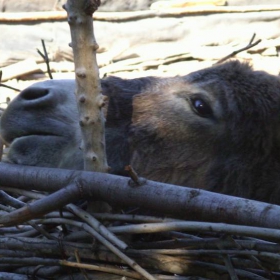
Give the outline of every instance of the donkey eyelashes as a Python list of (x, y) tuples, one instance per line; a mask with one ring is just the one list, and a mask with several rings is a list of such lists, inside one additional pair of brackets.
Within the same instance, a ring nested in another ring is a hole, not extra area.
[(184, 91), (180, 91), (175, 94), (180, 98), (181, 98), (189, 103), (191, 110), (197, 115), (204, 118), (212, 118), (214, 117), (214, 113), (211, 107), (209, 99), (204, 93), (192, 93)]
[(202, 97), (195, 96), (190, 98), (192, 108), (195, 113), (200, 116), (204, 118), (209, 118), (213, 116), (213, 111), (211, 107), (208, 103), (209, 102), (205, 101)]

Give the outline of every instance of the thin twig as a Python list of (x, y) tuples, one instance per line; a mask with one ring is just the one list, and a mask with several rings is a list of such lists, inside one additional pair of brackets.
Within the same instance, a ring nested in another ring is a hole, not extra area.
[(144, 279), (139, 274), (131, 271), (127, 271), (127, 270), (109, 266), (99, 266), (90, 264), (86, 264), (71, 262), (63, 260), (59, 261), (60, 265), (61, 265), (79, 268), (81, 269), (85, 269), (99, 271), (125, 276), (137, 279)]
[(100, 220), (118, 221), (122, 221), (136, 223), (134, 222), (148, 223), (152, 223), (157, 222), (155, 223), (165, 222), (180, 221), (179, 219), (175, 219), (163, 217), (149, 216), (140, 215), (124, 214), (101, 213), (100, 213), (93, 213), (92, 215), (96, 218)]
[(104, 226), (96, 219), (87, 212), (81, 209), (75, 205), (74, 204), (70, 204), (66, 206), (66, 209), (73, 213), (80, 218), (86, 222), (92, 227), (100, 234), (111, 242), (115, 244), (119, 248), (123, 250), (126, 250), (128, 246), (123, 241), (119, 239)]
[(250, 40), (248, 45), (251, 45), (253, 42), (255, 38), (256, 34), (257, 33), (253, 33), (253, 35), (251, 39), (252, 40)]
[(43, 53), (37, 48), (36, 51), (37, 49), (38, 54), (40, 54), (40, 55), (43, 59), (45, 62), (45, 57)]
[(228, 255), (222, 254), (222, 257), (225, 263), (227, 269), (230, 276), (231, 280), (239, 280), (239, 279), (235, 271), (231, 261)]
[[(231, 260), (229, 254), (221, 254), (222, 257), (224, 261), (226, 267), (230, 276), (231, 280), (239, 280), (238, 275), (237, 277), (237, 273), (236, 273)], [(221, 245), (223, 244), (219, 244), (218, 247), (221, 250), (225, 249), (223, 248), (225, 247)]]
[(45, 61), (47, 66), (47, 69), (50, 79), (53, 79), (52, 73), (51, 72), (49, 63), (49, 59), (45, 44), (44, 40), (41, 40), (44, 52)]
[[(65, 207), (72, 213), (84, 220), (103, 236), (104, 236), (109, 240), (119, 247), (120, 249), (124, 250), (128, 247), (124, 242), (119, 239), (105, 227), (96, 219), (87, 212), (81, 209), (73, 204), (70, 204)], [(16, 192), (33, 198), (40, 199), (44, 198), (47, 196), (42, 194), (34, 192), (22, 190), (15, 189), (11, 189), (7, 187), (3, 187), (2, 189), (4, 190)], [(25, 206), (25, 203), (21, 202), (21, 206)]]
[(138, 175), (131, 165), (127, 165), (126, 167), (125, 165), (125, 171), (127, 171), (130, 177), (133, 181), (135, 184), (139, 186), (140, 184), (139, 178)]
[(161, 249), (141, 250), (134, 250), (130, 249), (128, 253), (139, 253), (148, 254), (155, 255), (153, 254), (170, 255), (190, 256), (209, 255), (217, 255), (224, 254), (229, 255), (229, 254), (233, 255), (248, 256), (252, 255), (253, 256), (258, 256), (270, 258), (275, 260), (276, 261), (280, 261), (280, 255), (275, 253), (260, 252), (255, 250), (247, 250), (245, 251), (239, 250), (195, 250), (173, 249), (169, 250), (165, 249)]
[[(14, 208), (17, 209), (26, 205), (26, 203), (20, 201), (11, 196), (4, 192), (5, 191), (0, 190), (0, 194), (1, 202), (4, 203), (5, 203)], [(36, 231), (37, 232), (41, 233), (44, 236), (49, 239), (56, 239), (55, 237), (50, 234), (46, 231), (44, 229), (42, 226), (39, 226), (32, 221), (29, 221), (26, 223), (33, 227)], [(21, 236), (25, 236), (28, 235), (28, 232), (18, 234)], [(12, 212), (12, 209), (8, 207), (7, 212)], [(33, 234), (33, 231), (32, 232)]]
[(102, 266), (89, 264), (85, 264), (67, 261), (65, 260), (56, 259), (44, 258), (35, 257), (19, 258), (3, 257), (1, 258), (0, 259), (0, 263), (5, 264), (14, 264), (19, 265), (17, 264), (28, 265), (42, 265), (42, 264), (51, 266), (54, 265), (58, 265), (79, 268), (86, 269), (90, 270), (101, 271), (114, 274), (130, 277), (138, 279), (142, 279), (140, 275), (137, 273), (131, 271), (131, 272), (124, 269), (120, 269), (112, 266)]
[[(249, 259), (255, 263), (256, 263), (258, 267), (264, 270), (267, 274), (271, 276), (272, 279), (272, 274), (270, 270), (269, 270), (265, 267), (263, 266), (261, 262), (256, 256), (250, 255), (249, 254)], [(240, 243), (238, 243), (230, 237), (234, 243), (237, 248), (240, 249), (244, 249), (244, 245), (243, 247)]]
[(149, 233), (153, 233), (165, 231), (186, 231), (209, 232), (213, 232), (235, 234), (247, 236), (252, 236), (260, 238), (269, 239), (280, 240), (280, 230), (277, 229), (248, 226), (227, 224), (220, 223), (200, 222), (184, 221), (182, 222), (177, 222), (159, 223), (147, 224), (129, 225), (110, 227), (107, 228), (114, 233), (125, 234), (131, 233), (132, 234)]
[(96, 239), (109, 249), (119, 257), (127, 264), (136, 271), (147, 279), (152, 280), (156, 280), (153, 276), (144, 269), (133, 260), (127, 256), (117, 248), (111, 243), (103, 237), (91, 227), (88, 225), (84, 223), (61, 218), (62, 219), (57, 218), (59, 219), (54, 219), (44, 220), (41, 222), (46, 223), (60, 223), (58, 224), (64, 223), (81, 228), (93, 235)]
[(41, 56), (44, 60), (47, 66), (47, 71), (50, 78), (50, 79), (54, 79), (53, 78), (50, 67), (49, 63), (49, 59), (45, 44), (44, 40), (41, 40), (41, 42), (43, 47), (44, 55), (38, 48), (37, 51)]
[(7, 85), (0, 83), (0, 87), (4, 87), (12, 90), (20, 92), (21, 90)]
[[(123, 214), (102, 213), (92, 213), (92, 216), (96, 219), (103, 221), (116, 221), (120, 222), (143, 223), (164, 223), (169, 222), (184, 221), (182, 220), (162, 217), (150, 216), (139, 215)], [(53, 212), (46, 215), (47, 218), (57, 218), (58, 216), (57, 212)], [(66, 212), (62, 215), (67, 215), (73, 217), (74, 217), (74, 215), (67, 212), (66, 214)], [(65, 216), (64, 216), (64, 218), (69, 218)]]
[(14, 208), (19, 208), (25, 206), (25, 203), (21, 201), (20, 201), (13, 197), (9, 195), (5, 192), (2, 190), (0, 190), (0, 197), (1, 203), (5, 203), (6, 204), (13, 207)]
[[(278, 253), (280, 250), (280, 245), (275, 243), (270, 244), (265, 241), (258, 241), (234, 240), (230, 241), (229, 239), (211, 238), (187, 239), (189, 238), (176, 238), (176, 234), (173, 238), (173, 234), (169, 235), (170, 231), (163, 235), (168, 238), (172, 238), (172, 240), (165, 240), (153, 242), (140, 242), (134, 245), (134, 249), (173, 249), (185, 247), (183, 248), (188, 249), (215, 249), (220, 246), (228, 249), (232, 248), (236, 248), (246, 250), (253, 250), (267, 252)], [(241, 238), (244, 239), (244, 237)]]
[(19, 226), (13, 227), (1, 228), (0, 231), (0, 235), (2, 236), (16, 233), (28, 231), (33, 228), (30, 226), (25, 225), (21, 225)]
[(247, 46), (244, 47), (240, 49), (233, 51), (232, 53), (217, 61), (214, 65), (219, 64), (220, 64), (225, 61), (233, 57), (239, 53), (243, 51), (247, 50), (255, 46), (261, 42), (261, 39), (257, 40), (254, 44), (253, 41), (256, 35), (255, 33), (254, 33)]
[(34, 199), (40, 199), (45, 197), (47, 196), (42, 194), (42, 193), (31, 191), (20, 189), (13, 188), (9, 187), (2, 187), (1, 185), (1, 190), (2, 190), (18, 194)]
[[(75, 252), (75, 256), (77, 263), (81, 264), (81, 259), (79, 253), (79, 252), (76, 248)], [(81, 268), (80, 269), (80, 270), (82, 274), (86, 280), (90, 280), (88, 277), (87, 273), (86, 273), (85, 269)]]

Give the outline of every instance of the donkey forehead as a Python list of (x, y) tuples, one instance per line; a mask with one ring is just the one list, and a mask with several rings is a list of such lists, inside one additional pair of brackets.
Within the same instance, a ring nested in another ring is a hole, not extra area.
[(185, 77), (185, 80), (192, 84), (196, 84), (224, 102), (224, 106), (227, 111), (232, 111), (237, 114), (244, 116), (254, 114), (255, 116), (260, 115), (259, 117), (267, 117), (280, 109), (280, 78), (262, 71), (255, 71), (246, 64), (244, 64), (234, 61), (221, 65), (191, 73)]

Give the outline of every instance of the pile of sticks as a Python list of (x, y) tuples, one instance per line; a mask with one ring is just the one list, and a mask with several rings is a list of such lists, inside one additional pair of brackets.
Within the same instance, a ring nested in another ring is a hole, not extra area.
[[(0, 278), (5, 279), (70, 279), (121, 279), (166, 279), (175, 280), (194, 279), (276, 279), (280, 278), (279, 257), (279, 223), (277, 219), (280, 207), (247, 200), (148, 181), (137, 187), (132, 187), (134, 178), (122, 178), (106, 174), (81, 171), (73, 173), (73, 171), (8, 165), (1, 163), (0, 168), (1, 174), (5, 174), (0, 179), (1, 186), (5, 183), (8, 187), (1, 187), (0, 197), (0, 254)], [(109, 203), (113, 202), (117, 205), (122, 205), (124, 209), (110, 213), (90, 213), (84, 210), (85, 200), (76, 201), (80, 194), (88, 198), (92, 195), (96, 199), (106, 198)], [(145, 209), (154, 215), (142, 215), (143, 211), (133, 207), (145, 198)], [(220, 220), (228, 223), (206, 222), (211, 216), (213, 220)], [(61, 189), (72, 177), (73, 183)], [(172, 200), (180, 194), (181, 200)], [(158, 193), (157, 197), (153, 197), (152, 193)], [(230, 205), (234, 205), (235, 211), (231, 209)], [(248, 224), (253, 226), (245, 226), (241, 224)], [(164, 218), (166, 212), (170, 214)]]

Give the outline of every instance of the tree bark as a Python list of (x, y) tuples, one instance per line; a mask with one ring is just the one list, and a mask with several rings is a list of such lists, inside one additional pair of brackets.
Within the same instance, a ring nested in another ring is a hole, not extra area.
[(105, 121), (102, 110), (104, 103), (104, 98), (101, 92), (101, 86), (99, 76), (99, 71), (96, 59), (96, 51), (98, 47), (94, 36), (92, 14), (98, 7), (101, 1), (95, 0), (68, 0), (64, 7), (68, 15), (68, 21), (70, 28), (72, 41), (71, 45), (73, 49), (75, 69), (76, 79), (76, 95), (80, 118), (80, 124), (82, 132), (84, 156), (84, 170), (92, 170), (100, 172), (107, 172), (108, 168), (107, 164), (105, 146), (104, 125)]
[[(105, 141), (105, 119), (103, 113), (103, 108), (105, 104), (104, 96), (101, 93), (101, 85), (99, 77), (99, 70), (96, 58), (96, 52), (98, 48), (94, 35), (93, 22), (92, 16), (100, 4), (100, 0), (68, 0), (64, 7), (68, 15), (68, 22), (70, 27), (74, 61), (76, 78), (76, 96), (79, 113), (79, 122), (82, 134), (82, 146), (84, 157), (84, 169), (90, 171), (107, 172), (109, 168), (107, 164)], [(92, 201), (88, 203), (88, 212), (110, 211), (109, 205), (99, 201)]]
[(139, 186), (135, 186), (129, 178), (109, 174), (46, 168), (31, 167), (0, 163), (0, 185), (27, 190), (33, 190), (55, 192), (44, 199), (35, 202), (27, 206), (0, 217), (0, 222), (1, 226), (13, 225), (44, 214), (83, 197), (89, 198), (90, 197), (113, 204), (120, 207), (139, 207), (145, 210), (157, 211), (161, 215), (166, 215), (189, 220), (197, 220), (219, 222), (223, 222), (233, 224), (241, 224), (280, 229), (280, 219), (279, 221), (280, 206), (210, 192), (206, 191), (145, 180), (143, 184)]

